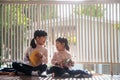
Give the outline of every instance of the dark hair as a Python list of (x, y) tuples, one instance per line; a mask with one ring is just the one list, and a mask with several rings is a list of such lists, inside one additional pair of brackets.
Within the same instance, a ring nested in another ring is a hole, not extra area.
[(31, 41), (30, 45), (32, 48), (36, 48), (35, 40), (33, 40), (37, 37), (47, 36), (47, 33), (45, 31), (41, 30), (36, 30), (34, 33), (34, 37)]
[(65, 43), (65, 46), (66, 50), (70, 51), (69, 50), (68, 41), (66, 38), (62, 38), (60, 37), (55, 40), (61, 43)]

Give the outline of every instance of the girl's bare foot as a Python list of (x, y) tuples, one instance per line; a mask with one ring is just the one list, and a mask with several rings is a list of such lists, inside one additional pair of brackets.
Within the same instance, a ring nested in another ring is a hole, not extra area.
[(15, 72), (11, 72), (10, 71), (9, 76), (15, 76), (16, 75)]

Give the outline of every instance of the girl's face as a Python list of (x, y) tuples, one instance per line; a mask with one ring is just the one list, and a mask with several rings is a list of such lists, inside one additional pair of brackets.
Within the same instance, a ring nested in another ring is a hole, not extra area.
[(64, 46), (66, 45), (63, 43), (58, 42), (60, 41), (56, 41), (56, 48), (58, 51), (62, 51), (66, 48)]
[(37, 37), (36, 40), (37, 44), (42, 45), (44, 45), (46, 40), (46, 36), (41, 36), (43, 37)]

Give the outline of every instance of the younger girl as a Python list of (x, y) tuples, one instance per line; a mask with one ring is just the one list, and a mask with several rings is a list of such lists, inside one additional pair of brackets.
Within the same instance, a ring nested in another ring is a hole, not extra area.
[[(35, 74), (40, 76), (43, 71), (44, 73), (45, 69), (46, 71), (47, 65), (46, 65), (48, 61), (48, 52), (46, 48), (44, 46), (46, 40), (47, 34), (45, 31), (41, 30), (36, 30), (34, 33), (34, 38), (31, 40), (30, 47), (28, 47), (26, 53), (25, 51), (25, 56), (24, 60), (25, 62), (23, 63), (13, 62), (12, 65), (14, 69), (18, 72), (21, 72), (26, 74), (27, 75), (35, 75)], [(36, 60), (38, 60), (36, 64), (34, 63), (33, 65), (33, 62), (35, 58), (31, 58), (34, 56), (31, 57), (31, 54), (34, 54), (36, 55), (34, 57), (36, 56), (38, 59)], [(36, 54), (35, 53), (35, 51), (37, 53), (39, 54)]]
[[(91, 75), (86, 72), (85, 72), (81, 70), (70, 70), (70, 68), (74, 65), (74, 61), (73, 63), (71, 56), (68, 51), (69, 51), (68, 40), (66, 38), (62, 38), (60, 37), (56, 39), (56, 47), (58, 51), (54, 53), (54, 55), (51, 62), (53, 65), (53, 67), (52, 67), (48, 70), (47, 71), (48, 74), (53, 73), (54, 73), (54, 76), (57, 77), (71, 77), (69, 76), (73, 77), (77, 77), (79, 78), (86, 77), (91, 77)], [(68, 73), (67, 75), (65, 74)]]

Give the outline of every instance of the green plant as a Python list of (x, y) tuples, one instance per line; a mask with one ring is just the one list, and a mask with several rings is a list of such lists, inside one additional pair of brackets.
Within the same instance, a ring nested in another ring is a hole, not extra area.
[(83, 15), (95, 17), (100, 17), (104, 16), (104, 14), (105, 8), (101, 5), (92, 5), (88, 4), (90, 5), (82, 5), (79, 7), (75, 7), (74, 12), (75, 14), (79, 15)]
[(56, 15), (57, 17), (56, 12), (57, 14), (55, 6), (47, 5), (42, 5), (41, 8), (41, 19), (43, 20), (52, 19), (56, 17)]
[(113, 26), (119, 30), (120, 30), (120, 22), (113, 25)]
[[(13, 51), (11, 52), (16, 51), (17, 51), (16, 48), (16, 46), (19, 50), (20, 48), (20, 46), (17, 47), (17, 45), (19, 45), (23, 46), (24, 39), (22, 38), (27, 38), (23, 36), (25, 32), (26, 29), (27, 31), (28, 21), (30, 21), (30, 19), (25, 15), (28, 15), (24, 13), (24, 8), (26, 8), (24, 4), (24, 6), (22, 5), (11, 5), (13, 6), (7, 5), (2, 5), (1, 3), (0, 8), (0, 57), (1, 57), (0, 59), (2, 59), (1, 55), (2, 53), (2, 45), (6, 45), (5, 46), (6, 49), (10, 49)], [(7, 57), (8, 57), (8, 55), (4, 56)], [(7, 54), (9, 53), (7, 50)], [(2, 35), (3, 32), (3, 37)]]

